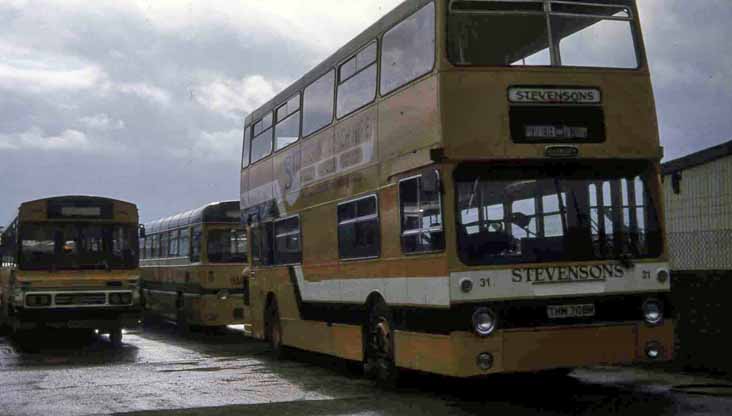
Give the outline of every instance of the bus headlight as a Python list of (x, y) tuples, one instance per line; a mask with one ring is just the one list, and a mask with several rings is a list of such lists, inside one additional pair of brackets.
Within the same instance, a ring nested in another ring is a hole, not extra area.
[(111, 293), (109, 296), (109, 303), (113, 305), (119, 305), (121, 302), (120, 294), (118, 293)]
[(124, 305), (127, 305), (132, 303), (132, 294), (130, 293), (124, 293), (120, 294), (120, 303)]
[(657, 325), (663, 321), (663, 305), (659, 300), (655, 299), (649, 299), (644, 302), (642, 309), (645, 321), (649, 324), (653, 325)]
[(472, 317), (473, 326), (477, 334), (481, 336), (487, 336), (491, 334), (495, 330), (497, 321), (496, 315), (488, 308), (477, 308)]

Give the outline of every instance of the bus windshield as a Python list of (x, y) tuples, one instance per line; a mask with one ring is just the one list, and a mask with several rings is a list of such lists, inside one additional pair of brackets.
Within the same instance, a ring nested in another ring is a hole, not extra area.
[(216, 263), (242, 263), (247, 261), (247, 251), (246, 238), (244, 230), (238, 229), (214, 229), (208, 231), (208, 241), (207, 246), (209, 262)]
[(622, 173), (619, 167), (610, 165), (601, 169), (597, 163), (592, 166), (569, 165), (538, 168), (525, 167), (487, 170), (478, 166), (464, 166), (456, 171), (458, 222), (458, 245), (461, 259), (465, 264), (472, 265), (602, 260), (617, 259), (625, 261), (636, 258), (659, 257), (662, 247), (660, 228), (650, 185), (654, 176), (653, 169), (639, 166), (629, 172), (624, 162)]
[(80, 223), (27, 223), (21, 225), (20, 267), (25, 270), (106, 269), (127, 269), (137, 267), (137, 228), (132, 225), (123, 225)]
[(448, 23), (448, 53), (450, 61), (456, 65), (497, 66), (566, 66), (634, 69), (638, 67), (637, 49), (633, 29), (633, 0), (558, 1), (554, 0), (517, 1), (513, 0), (486, 0), (482, 1), (454, 0), (450, 3)]

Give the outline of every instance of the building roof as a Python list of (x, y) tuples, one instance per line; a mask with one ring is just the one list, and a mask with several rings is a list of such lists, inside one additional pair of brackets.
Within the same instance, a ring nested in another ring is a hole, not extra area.
[(705, 149), (671, 161), (662, 164), (662, 173), (666, 175), (698, 166), (732, 155), (732, 140), (721, 144)]

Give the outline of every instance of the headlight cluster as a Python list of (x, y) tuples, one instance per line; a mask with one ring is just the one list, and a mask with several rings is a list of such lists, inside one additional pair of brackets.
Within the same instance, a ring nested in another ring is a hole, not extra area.
[(109, 303), (112, 305), (128, 305), (132, 303), (132, 293), (113, 293), (109, 295)]
[(496, 328), (497, 322), (497, 318), (494, 312), (487, 308), (482, 307), (475, 310), (472, 317), (473, 326), (476, 333), (481, 336), (487, 336), (494, 332)]
[(644, 319), (647, 323), (653, 325), (657, 325), (662, 322), (664, 317), (663, 306), (662, 302), (658, 299), (650, 298), (644, 302), (642, 307)]
[(32, 307), (43, 307), (51, 305), (51, 295), (40, 294), (36, 295), (37, 294), (30, 294), (25, 297), (25, 302), (27, 306)]

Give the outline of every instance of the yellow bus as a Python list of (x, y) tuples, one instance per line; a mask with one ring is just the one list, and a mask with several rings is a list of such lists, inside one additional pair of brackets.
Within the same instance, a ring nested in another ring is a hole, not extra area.
[(239, 201), (229, 201), (209, 204), (203, 207), (145, 224), (146, 236), (140, 241), (143, 299), (146, 314), (174, 322), (182, 329), (186, 330), (190, 327), (203, 327), (212, 328), (243, 323), (243, 299), (242, 272), (246, 259), (247, 249), (245, 233), (240, 223)]
[(635, 0), (407, 0), (245, 119), (241, 179), (242, 220), (247, 224), (252, 254), (246, 274), (246, 316), (255, 337), (269, 340), (275, 351), (294, 347), (363, 362), (367, 374), (385, 381), (394, 380), (402, 368), (459, 377), (471, 377), (503, 372), (559, 372), (579, 366), (670, 360), (672, 355), (673, 325), (668, 297), (670, 286), (659, 180), (660, 147), (653, 94)]
[(20, 205), (18, 215), (3, 233), (0, 248), (2, 263), (0, 270), (0, 324), (11, 328), (13, 332), (23, 330), (49, 328), (78, 328), (108, 333), (113, 344), (119, 346), (122, 340), (122, 328), (136, 328), (140, 321), (139, 263), (137, 247), (138, 233), (138, 211), (134, 204), (112, 199), (89, 196), (61, 196), (27, 202)]

